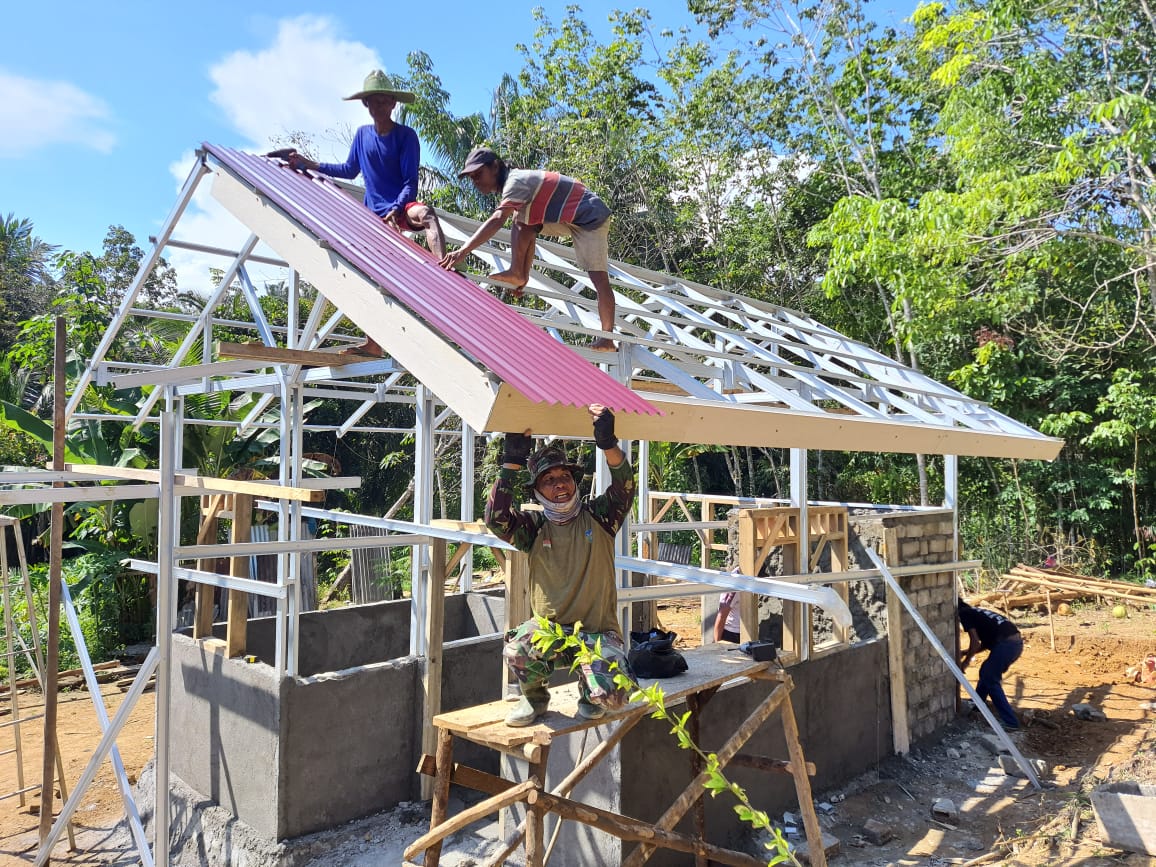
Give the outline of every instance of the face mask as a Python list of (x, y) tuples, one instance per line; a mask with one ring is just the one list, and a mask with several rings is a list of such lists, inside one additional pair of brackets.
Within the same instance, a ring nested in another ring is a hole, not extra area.
[(542, 505), (546, 516), (549, 521), (556, 524), (563, 524), (573, 519), (581, 508), (581, 499), (576, 491), (570, 499), (561, 503), (553, 502), (534, 490), (534, 496), (538, 503)]

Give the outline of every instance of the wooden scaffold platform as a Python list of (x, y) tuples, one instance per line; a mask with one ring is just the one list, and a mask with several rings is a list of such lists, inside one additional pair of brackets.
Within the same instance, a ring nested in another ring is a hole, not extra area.
[[(576, 821), (637, 845), (623, 861), (623, 867), (641, 867), (658, 847), (694, 854), (698, 865), (711, 862), (742, 867), (763, 867), (766, 860), (708, 843), (705, 838), (705, 772), (698, 754), (689, 753), (693, 778), (657, 821), (645, 822), (583, 803), (568, 797), (577, 784), (608, 756), (651, 710), (640, 702), (591, 722), (577, 716), (577, 684), (551, 688), (550, 711), (535, 725), (518, 729), (503, 723), (511, 705), (502, 700), (438, 715), (433, 720), (437, 738), (436, 755), (424, 755), (418, 771), (434, 778), (430, 830), (406, 849), (404, 865), (416, 867), (414, 859), (424, 855), (423, 867), (438, 867), (443, 839), (481, 818), (521, 802), (528, 815), (509, 842), (487, 864), (496, 867), (521, 845), (525, 846), (527, 867), (542, 867), (546, 862), (545, 817), (551, 814), (562, 820)], [(757, 662), (743, 654), (715, 645), (683, 652), (690, 666), (686, 674), (662, 681), (668, 708), (685, 701), (692, 713), (688, 726), (693, 739), (697, 739), (700, 719), (711, 697), (723, 686), (736, 680), (766, 683), (770, 691), (717, 751), (720, 770), (733, 765), (791, 774), (794, 780), (813, 866), (826, 867), (821, 829), (813, 806), (809, 776), (815, 769), (805, 759), (791, 702), (792, 678), (772, 662)], [(547, 762), (553, 739), (605, 724), (614, 728), (550, 791), (545, 786)], [(454, 741), (459, 737), (528, 763), (526, 781), (518, 783), (453, 762)], [(778, 711), (790, 757), (785, 761), (742, 753), (745, 743)], [(454, 816), (446, 815), (451, 783), (476, 790), (490, 796)], [(674, 832), (675, 825), (694, 809), (694, 835)], [(643, 686), (657, 682), (644, 679)]]

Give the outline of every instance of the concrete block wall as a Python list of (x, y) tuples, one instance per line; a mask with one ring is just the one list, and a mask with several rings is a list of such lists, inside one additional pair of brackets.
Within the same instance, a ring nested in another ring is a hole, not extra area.
[[(955, 548), (953, 515), (949, 510), (854, 515), (850, 520), (854, 540), (852, 551), (855, 562), (863, 568), (871, 568), (862, 548), (869, 546), (880, 552), (887, 564), (892, 567), (948, 563), (958, 559)], [(954, 677), (906, 610), (900, 612), (909, 735), (912, 742), (931, 734), (952, 720), (954, 715), (957, 687)], [(932, 572), (925, 575), (898, 577), (898, 582), (945, 649), (953, 653), (957, 646), (956, 584), (953, 572)]]

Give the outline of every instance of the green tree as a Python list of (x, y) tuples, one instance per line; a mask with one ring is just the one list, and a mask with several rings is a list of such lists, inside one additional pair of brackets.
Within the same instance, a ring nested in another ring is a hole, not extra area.
[(6, 353), (12, 344), (20, 323), (46, 308), (52, 285), (50, 265), (57, 247), (44, 242), (33, 234), (33, 225), (28, 219), (18, 219), (10, 213), (0, 219), (0, 354)]

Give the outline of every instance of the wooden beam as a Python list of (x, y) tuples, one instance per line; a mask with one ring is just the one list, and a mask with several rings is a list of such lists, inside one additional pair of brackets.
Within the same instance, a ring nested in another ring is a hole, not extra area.
[[(739, 404), (640, 392), (663, 415), (646, 415), (622, 412), (616, 415), (616, 431), (623, 439), (844, 451), (850, 443), (860, 452), (939, 454), (1053, 460), (1063, 446), (1062, 439), (973, 431), (961, 428), (852, 416), (816, 411), (812, 413)], [(589, 437), (589, 417), (584, 408), (532, 402), (504, 383), (487, 419), (475, 429), (489, 431), (532, 429), (535, 433), (577, 437)]]
[[(755, 732), (788, 697), (793, 684), (790, 680), (773, 689), (764, 701), (757, 706), (716, 754), (720, 769), (725, 768), (733, 756), (737, 754)], [(704, 795), (708, 774), (704, 771), (696, 776), (667, 810), (653, 824), (656, 829), (669, 831), (674, 828), (697, 799)], [(650, 857), (656, 847), (648, 843), (643, 843), (635, 848), (622, 862), (621, 867), (641, 867)]]
[[(762, 756), (740, 753), (732, 758), (730, 765), (748, 768), (765, 772), (790, 775), (794, 773), (794, 767), (791, 761), (771, 758)], [(812, 777), (817, 773), (814, 763), (808, 761), (805, 766), (807, 775)]]
[[(41, 805), (38, 837), (43, 845), (51, 830), (55, 799), (54, 775), (57, 740), (59, 641), (64, 523), (63, 501), (55, 501), (51, 507), (49, 585), (46, 660), (44, 676), (44, 691)], [(65, 470), (66, 400), (66, 330), (64, 317), (58, 315), (55, 320), (53, 430), (52, 470)], [(63, 483), (56, 482), (54, 489)]]
[[(505, 631), (515, 628), (532, 617), (532, 609), (530, 600), (529, 557), (525, 552), (515, 550), (506, 552), (506, 561), (504, 566), (505, 598)], [(505, 697), (510, 684), (514, 682), (513, 676), (503, 664), (502, 696)]]
[[(423, 709), (422, 714), (422, 752), (432, 752), (439, 747), (439, 729), (433, 725), (433, 719), (440, 714), (443, 671), (443, 641), (447, 544), (445, 540), (436, 538), (431, 540), (429, 548), (430, 564), (424, 627), (425, 635), (426, 656), (422, 670)], [(421, 782), (422, 800), (431, 799), (434, 795), (433, 781), (423, 778)]]
[(647, 843), (659, 847), (696, 855), (697, 858), (735, 867), (765, 867), (766, 860), (708, 843), (701, 839), (658, 828), (651, 824), (545, 792), (535, 791), (529, 794), (528, 803), (567, 820), (579, 822), (602, 831), (627, 842)]
[(804, 827), (810, 851), (810, 862), (813, 867), (827, 867), (826, 855), (821, 827), (816, 814), (803, 750), (789, 692), (784, 697), (781, 715), (783, 724), (786, 743), (791, 760), (792, 770), (800, 811), (803, 817)]
[[(908, 708), (905, 673), (903, 629), (903, 604), (893, 591), (888, 588), (886, 601), (889, 675), (893, 737), (893, 748), (896, 754), (903, 755), (910, 751), (910, 737), (908, 719)], [(898, 539), (895, 529), (885, 530), (884, 555), (888, 562), (893, 562), (898, 550)]]
[[(455, 766), (452, 761), (454, 735), (447, 730), (436, 728), (437, 754), (434, 760), (436, 767), (440, 769), (433, 781), (431, 796), (431, 810), (430, 829), (435, 829), (446, 820), (451, 782)], [(427, 848), (424, 860), (424, 867), (438, 867), (442, 845), (439, 840)], [(427, 779), (422, 779), (423, 792), (426, 787)]]
[[(245, 654), (247, 640), (248, 594), (243, 591), (229, 589), (228, 594), (227, 628), (226, 635), (226, 656), (231, 658)], [(232, 498), (233, 519), (230, 538), (233, 543), (250, 541), (253, 509), (252, 497), (244, 494), (235, 494)], [(249, 556), (230, 557), (230, 575), (243, 578), (249, 578)]]
[(288, 364), (306, 367), (334, 367), (363, 362), (374, 357), (363, 353), (343, 352), (336, 349), (326, 350), (305, 350), (266, 346), (261, 343), (246, 342), (242, 343), (222, 341), (217, 344), (217, 355), (221, 358), (245, 359), (273, 364)]
[(443, 840), (448, 836), (480, 819), (490, 815), (499, 810), (525, 800), (530, 792), (538, 788), (540, 784), (537, 778), (531, 778), (522, 783), (478, 803), (447, 820), (420, 837), (404, 851), (403, 858), (409, 860)]
[[(324, 490), (279, 485), (274, 481), (244, 480), (226, 479), (178, 473), (174, 475), (174, 486), (206, 493), (233, 493), (317, 503), (325, 498)], [(99, 477), (160, 483), (160, 470), (84, 464), (66, 464), (67, 469), (73, 472)]]

